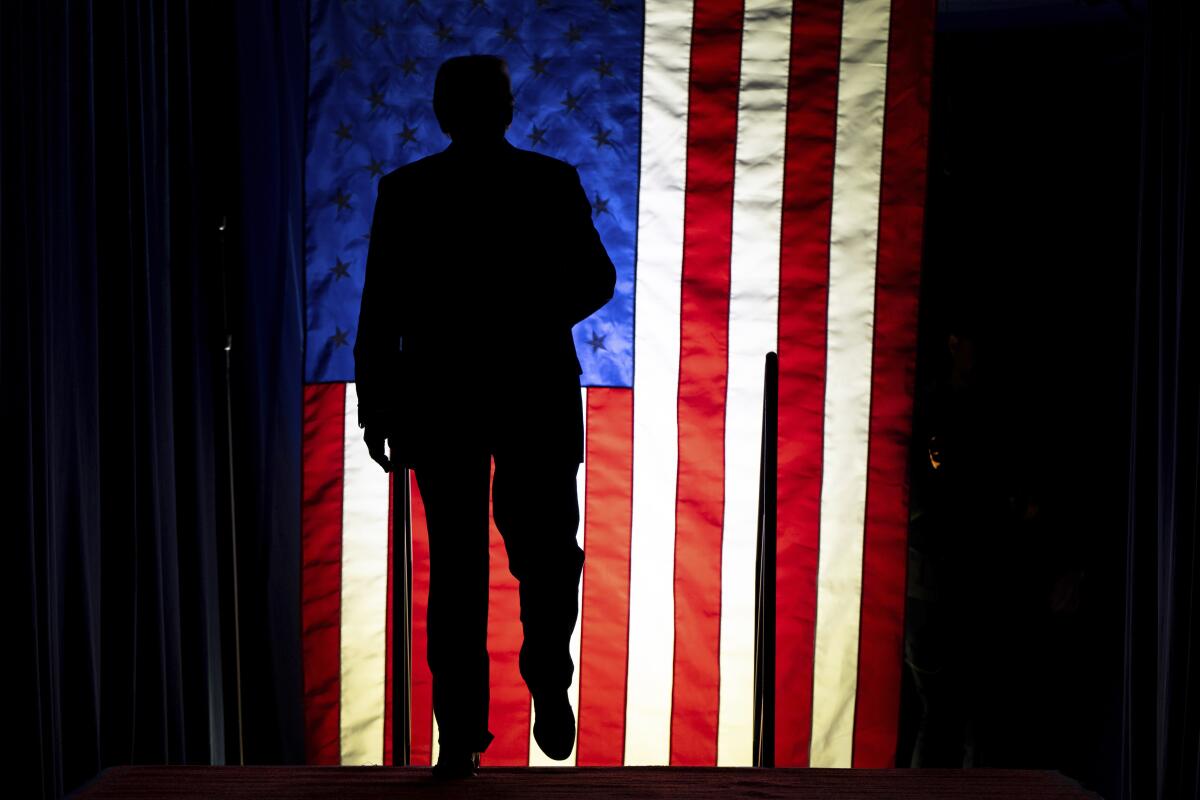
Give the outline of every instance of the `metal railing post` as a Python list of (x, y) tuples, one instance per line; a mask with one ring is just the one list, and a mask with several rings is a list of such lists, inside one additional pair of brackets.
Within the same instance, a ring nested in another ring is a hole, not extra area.
[(392, 722), (393, 766), (408, 766), (411, 762), (411, 558), (412, 539), (410, 505), (410, 470), (406, 465), (393, 472), (393, 508), (392, 599), (393, 603)]
[(778, 406), (778, 355), (772, 351), (765, 358), (756, 569), (754, 724), (753, 765), (759, 767), (773, 767), (775, 763), (775, 690), (776, 526)]

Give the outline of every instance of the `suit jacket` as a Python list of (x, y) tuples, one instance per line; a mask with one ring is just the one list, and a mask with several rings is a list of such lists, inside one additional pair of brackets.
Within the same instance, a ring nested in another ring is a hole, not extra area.
[(484, 146), (451, 145), (446, 150), (395, 170), (380, 180), (370, 237), (365, 280), (354, 351), (360, 427), (380, 425), (392, 436), (392, 449), (411, 464), (465, 446), (516, 447), (538, 457), (582, 458), (582, 421), (579, 390), (580, 369), (570, 329), (612, 298), (616, 272), (592, 223), (591, 208), (575, 168), (565, 162), (514, 147), (502, 139)]

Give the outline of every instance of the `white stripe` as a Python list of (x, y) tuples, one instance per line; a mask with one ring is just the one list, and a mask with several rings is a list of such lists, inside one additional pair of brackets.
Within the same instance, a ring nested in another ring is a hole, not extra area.
[(355, 384), (347, 382), (344, 424), (344, 492), (343, 497), (340, 664), (340, 752), (342, 765), (383, 764), (383, 750), (388, 552), (389, 476), (370, 458), (357, 423), (357, 397)]
[(650, 0), (645, 6), (641, 155), (636, 282), (633, 471), (628, 669), (624, 760), (626, 764), (668, 764), (669, 758), (673, 656), (673, 580), (677, 453), (677, 404), (684, 193), (686, 174), (687, 114), (692, 3), (679, 0)]
[[(574, 669), (571, 685), (568, 690), (568, 696), (576, 717), (576, 743), (567, 759), (562, 761), (555, 761), (544, 754), (533, 738), (534, 710), (531, 698), (529, 754), (529, 766), (575, 766), (578, 740), (580, 656), (581, 630), (580, 620), (577, 620), (569, 646)], [(585, 455), (577, 473), (577, 494), (579, 510), (579, 523), (577, 531), (577, 542), (580, 549), (584, 549), (585, 522), (586, 474), (587, 392), (587, 388), (581, 388), (581, 399), (583, 408)], [(579, 586), (578, 603), (581, 620), (582, 614), (582, 579)]]
[(431, 748), (431, 764), (436, 764), (440, 752), (439, 737), (439, 731), (436, 719), (436, 715), (431, 715), (432, 721)]
[(753, 719), (755, 576), (764, 356), (776, 348), (783, 165), (791, 26), (790, 0), (752, 0), (745, 5), (733, 203), (728, 342), (728, 379), (725, 422), (725, 504), (721, 562), (720, 690), (717, 766), (748, 766), (752, 765)]
[(842, 29), (831, 219), (823, 473), (821, 501), (810, 766), (817, 767), (851, 767), (857, 674), (874, 319), (874, 300), (890, 6), (889, 0), (859, 0), (845, 3)]

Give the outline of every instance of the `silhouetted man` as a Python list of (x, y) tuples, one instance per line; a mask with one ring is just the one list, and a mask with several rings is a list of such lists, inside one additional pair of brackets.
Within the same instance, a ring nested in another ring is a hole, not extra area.
[[(591, 209), (575, 169), (564, 162), (511, 146), (504, 137), (514, 109), (506, 63), (495, 56), (469, 56), (445, 61), (435, 78), (434, 109), (441, 128), (453, 141), (446, 150), (393, 171), (381, 179), (373, 221), (355, 353), (359, 422), (372, 457), (389, 471), (394, 461), (413, 466), (427, 515), (430, 546), (428, 655), (441, 750), (435, 775), (472, 775), (489, 743), (487, 629), (490, 465), (493, 458), (492, 514), (505, 543), (510, 571), (519, 581), (524, 640), (518, 665), (535, 703), (534, 739), (550, 758), (565, 760), (574, 746), (575, 720), (566, 694), (574, 672), (568, 645), (578, 614), (577, 594), (584, 556), (577, 544), (576, 474), (583, 455), (583, 427), (578, 362), (570, 329), (612, 298), (616, 272), (592, 224)], [(391, 441), (391, 460), (384, 454), (384, 439)]]

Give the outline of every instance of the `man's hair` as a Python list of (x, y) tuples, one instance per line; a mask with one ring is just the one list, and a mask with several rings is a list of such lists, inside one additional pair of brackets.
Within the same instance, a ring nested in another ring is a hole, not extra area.
[(493, 55), (471, 55), (452, 58), (442, 64), (436, 76), (433, 102), (434, 110), (442, 130), (450, 136), (461, 134), (493, 134), (502, 135), (512, 120), (513, 98), (507, 64), (504, 59)]

